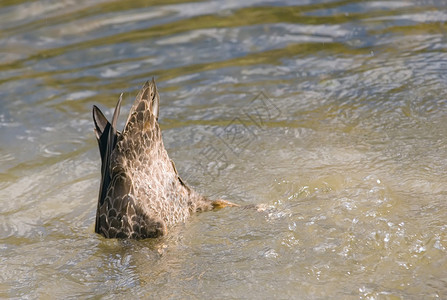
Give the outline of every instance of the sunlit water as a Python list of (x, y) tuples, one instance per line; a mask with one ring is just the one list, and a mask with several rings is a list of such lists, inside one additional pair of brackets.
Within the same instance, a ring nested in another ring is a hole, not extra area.
[[(382, 297), (410, 299), (447, 298), (447, 7), (444, 1), (220, 1), (211, 2), (145, 1), (6, 1), (1, 2), (0, 16), (0, 297), (29, 298), (103, 297), (110, 299), (129, 297), (161, 299), (254, 298), (261, 299), (377, 299)], [(123, 91), (125, 102), (120, 120), (121, 127), (138, 89), (153, 75), (158, 83), (161, 99), (160, 118), (165, 144), (182, 177), (200, 192), (244, 204), (264, 204), (267, 208), (263, 213), (252, 209), (228, 209), (197, 215), (160, 240), (128, 241), (106, 240), (93, 231), (99, 180), (100, 161), (91, 118), (91, 105), (98, 104), (110, 116), (119, 94)]]

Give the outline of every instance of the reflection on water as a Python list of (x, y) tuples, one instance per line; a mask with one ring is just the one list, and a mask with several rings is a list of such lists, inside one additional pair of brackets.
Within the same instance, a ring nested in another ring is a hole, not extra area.
[[(8, 0), (0, 4), (0, 248), (0, 296), (18, 298), (106, 297), (175, 298), (339, 298), (442, 298), (447, 296), (447, 213), (445, 179), (447, 162), (446, 35), (447, 8), (438, 1), (180, 1), (24, 1)], [(197, 215), (162, 240), (132, 241), (105, 240), (93, 232), (99, 177), (99, 157), (92, 129), (91, 106), (98, 103), (110, 115), (119, 93), (124, 92), (126, 112), (138, 88), (154, 75), (161, 93), (160, 121), (166, 146), (181, 175), (199, 191), (243, 204), (265, 204), (266, 211), (228, 209)]]

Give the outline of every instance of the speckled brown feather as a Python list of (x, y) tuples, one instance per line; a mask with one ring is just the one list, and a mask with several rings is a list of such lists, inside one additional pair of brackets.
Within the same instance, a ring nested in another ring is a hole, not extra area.
[(158, 122), (159, 97), (154, 80), (147, 82), (137, 96), (122, 133), (116, 131), (116, 120), (121, 98), (118, 102), (112, 123), (108, 122), (97, 106), (93, 107), (93, 118), (102, 161), (100, 194), (99, 195), (95, 231), (109, 238), (143, 238), (156, 237), (166, 234), (169, 227), (177, 223), (185, 221), (193, 213), (199, 211), (205, 211), (215, 208), (236, 205), (222, 200), (212, 201), (200, 195), (185, 185), (178, 174), (164, 147)]

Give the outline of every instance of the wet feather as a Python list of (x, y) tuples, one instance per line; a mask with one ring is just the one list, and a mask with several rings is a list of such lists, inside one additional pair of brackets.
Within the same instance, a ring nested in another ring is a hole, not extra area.
[(196, 192), (185, 184), (178, 174), (174, 164), (170, 159), (164, 146), (158, 121), (159, 107), (159, 95), (154, 80), (146, 82), (139, 92), (131, 109), (122, 133), (116, 130), (116, 125), (122, 99), (121, 95), (112, 118), (112, 123), (108, 122), (98, 107), (93, 106), (93, 117), (98, 144), (101, 157), (101, 183), (99, 193), (95, 228), (96, 232), (108, 238), (147, 238), (158, 237), (166, 234), (169, 227), (181, 222), (185, 222), (190, 215), (199, 211), (206, 211), (216, 208), (236, 205), (224, 200), (212, 201)]

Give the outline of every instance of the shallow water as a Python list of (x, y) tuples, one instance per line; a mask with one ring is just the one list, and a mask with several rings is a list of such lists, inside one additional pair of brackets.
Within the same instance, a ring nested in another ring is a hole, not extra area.
[[(0, 5), (0, 297), (22, 298), (117, 297), (192, 299), (199, 298), (310, 299), (447, 298), (447, 97), (447, 7), (444, 1), (157, 1), (95, 1), (8, 1)], [(109, 117), (120, 93), (125, 92), (120, 127), (140, 86), (155, 75), (161, 96), (160, 121), (166, 146), (180, 173), (194, 188), (208, 195), (225, 198), (241, 204), (264, 204), (267, 208), (263, 213), (250, 209), (225, 209), (196, 216), (161, 240), (127, 241), (107, 240), (95, 234), (93, 228), (99, 182), (100, 161), (91, 118), (91, 105), (98, 104)]]

